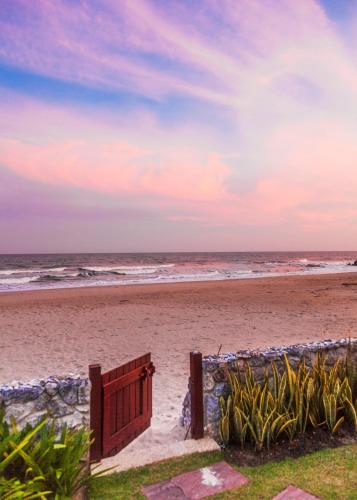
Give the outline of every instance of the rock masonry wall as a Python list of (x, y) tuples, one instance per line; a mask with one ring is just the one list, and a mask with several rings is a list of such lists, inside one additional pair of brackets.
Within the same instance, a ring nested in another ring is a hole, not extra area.
[[(328, 340), (304, 344), (299, 344), (286, 347), (273, 347), (256, 350), (246, 350), (214, 356), (205, 356), (202, 361), (203, 375), (204, 428), (207, 434), (216, 438), (218, 434), (218, 423), (220, 419), (220, 413), (219, 400), (220, 396), (227, 396), (230, 390), (226, 375), (227, 369), (243, 374), (245, 366), (248, 362), (252, 368), (257, 381), (263, 381), (265, 369), (270, 369), (272, 360), (281, 369), (284, 364), (284, 353), (288, 356), (292, 366), (295, 368), (303, 355), (309, 368), (313, 365), (317, 352), (323, 352), (326, 356), (326, 363), (332, 365), (337, 359), (346, 357), (349, 342), (351, 342), (353, 360), (357, 363), (357, 338), (352, 339)], [(189, 428), (191, 420), (191, 407), (190, 384), (189, 380), (189, 390), (184, 400), (181, 421), (182, 426)]]
[(38, 379), (27, 382), (22, 382), (16, 381), (0, 386), (0, 407), (5, 408), (5, 417), (8, 421), (12, 415), (21, 428), (27, 423), (34, 425), (43, 417), (47, 415), (54, 419), (59, 428), (65, 423), (70, 427), (77, 427), (83, 425), (89, 425), (89, 411), (90, 385), (88, 379), (80, 376), (70, 375), (71, 376), (60, 377), (50, 376), (45, 379)]

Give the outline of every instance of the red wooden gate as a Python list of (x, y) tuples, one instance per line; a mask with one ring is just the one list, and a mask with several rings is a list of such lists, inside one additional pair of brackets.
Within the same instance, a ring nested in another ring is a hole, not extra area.
[(89, 372), (91, 383), (91, 391), (90, 422), (94, 440), (91, 449), (91, 460), (98, 461), (102, 458), (114, 455), (126, 446), (150, 426), (152, 414), (152, 376), (155, 370), (149, 353), (119, 367), (102, 374), (100, 365), (90, 365)]

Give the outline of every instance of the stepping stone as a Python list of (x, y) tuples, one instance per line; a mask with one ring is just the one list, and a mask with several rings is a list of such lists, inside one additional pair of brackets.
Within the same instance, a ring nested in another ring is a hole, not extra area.
[(288, 486), (288, 487), (272, 499), (275, 500), (319, 500), (318, 497), (312, 495), (312, 494), (308, 493), (301, 489), (295, 487), (291, 485)]
[(208, 496), (247, 484), (249, 480), (226, 463), (226, 462), (222, 461), (213, 465), (179, 475), (171, 479), (149, 486), (142, 487), (143, 494), (150, 500), (168, 500), (175, 499), (198, 500)]

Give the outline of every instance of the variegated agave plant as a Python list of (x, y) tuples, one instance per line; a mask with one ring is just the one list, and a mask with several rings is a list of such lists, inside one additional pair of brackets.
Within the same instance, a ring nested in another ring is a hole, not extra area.
[(312, 370), (307, 368), (303, 358), (296, 369), (292, 368), (286, 355), (283, 371), (279, 372), (275, 364), (271, 363), (271, 374), (266, 371), (264, 380), (261, 384), (255, 380), (252, 368), (247, 364), (242, 382), (239, 372), (228, 372), (231, 394), (226, 398), (220, 397), (221, 417), (219, 426), (220, 438), (223, 443), (236, 442), (243, 447), (247, 442), (254, 443), (258, 450), (268, 446), (283, 436), (293, 439), (298, 433), (302, 434), (313, 428), (322, 427), (327, 428), (332, 434), (338, 431), (343, 422), (348, 421), (357, 433), (357, 395), (350, 386), (351, 361), (344, 363), (338, 361), (329, 369), (324, 357), (318, 353)]

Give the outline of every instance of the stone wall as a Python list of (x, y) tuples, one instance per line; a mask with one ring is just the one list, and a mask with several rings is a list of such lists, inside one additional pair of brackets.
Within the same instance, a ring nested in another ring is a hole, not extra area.
[(58, 377), (51, 376), (45, 379), (38, 379), (27, 382), (22, 382), (16, 381), (0, 386), (0, 404), (5, 410), (5, 418), (9, 421), (11, 414), (15, 419), (21, 428), (27, 423), (36, 424), (43, 416), (48, 415), (55, 420), (56, 424), (59, 427), (65, 423), (71, 427), (76, 427), (82, 425), (89, 425), (89, 409), (90, 387), (88, 378), (70, 375), (72, 376)]
[[(236, 353), (228, 353), (216, 356), (207, 356), (203, 358), (203, 384), (204, 418), (205, 433), (217, 438), (218, 424), (220, 418), (219, 397), (228, 395), (230, 390), (226, 375), (227, 369), (243, 373), (247, 361), (252, 368), (257, 381), (263, 381), (265, 370), (270, 367), (273, 360), (279, 369), (283, 367), (285, 353), (288, 357), (292, 366), (295, 367), (304, 355), (307, 366), (311, 367), (318, 351), (325, 353), (327, 364), (333, 364), (337, 359), (346, 357), (348, 343), (351, 341), (353, 359), (357, 364), (357, 338), (354, 339), (328, 340), (306, 344), (299, 344), (286, 347), (273, 347), (256, 350), (243, 350)], [(181, 424), (188, 428), (191, 420), (190, 409), (190, 381), (189, 388), (184, 401)]]

